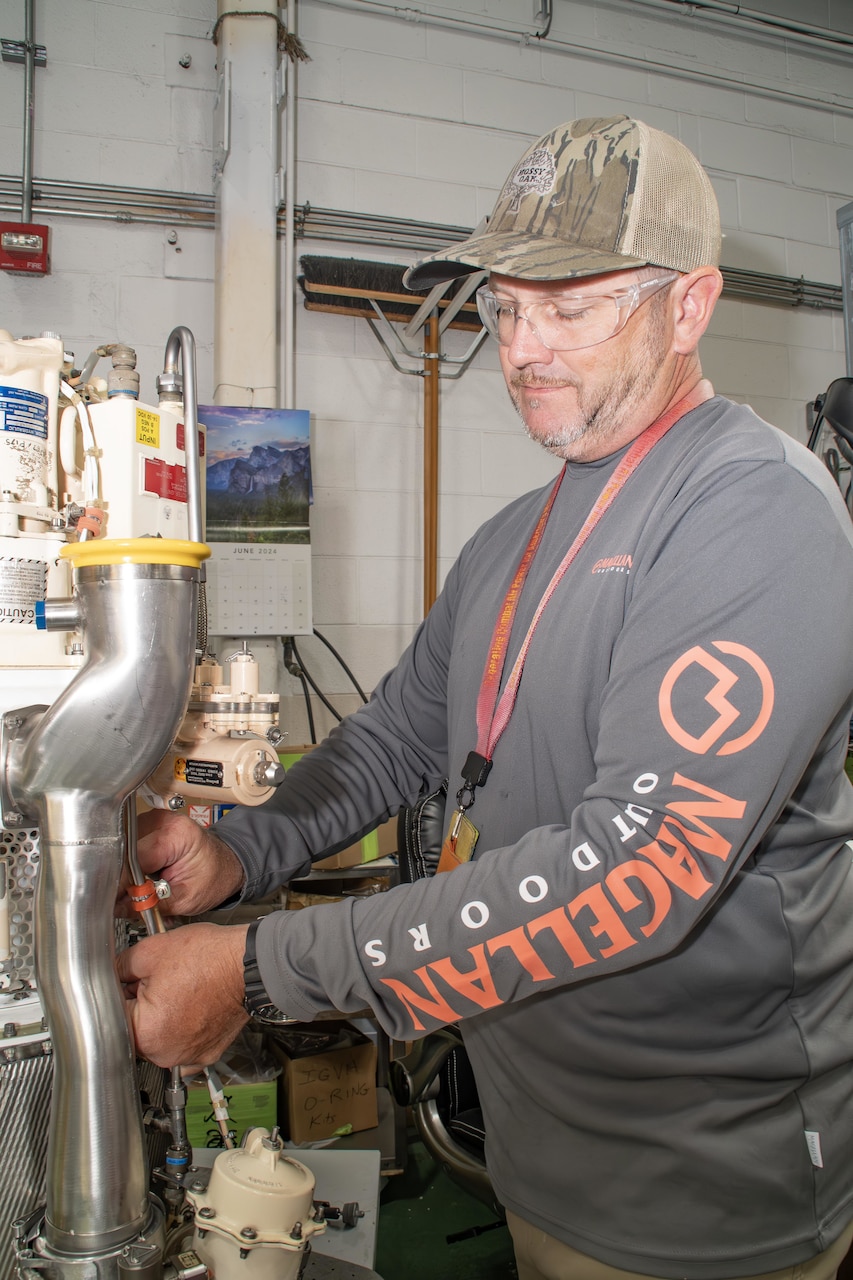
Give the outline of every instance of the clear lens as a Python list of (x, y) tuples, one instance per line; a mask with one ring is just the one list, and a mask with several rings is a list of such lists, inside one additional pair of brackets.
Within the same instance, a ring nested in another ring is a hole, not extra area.
[(598, 295), (563, 295), (519, 308), (509, 300), (498, 297), (483, 285), (477, 292), (478, 311), (485, 328), (504, 347), (512, 342), (518, 321), (522, 319), (531, 326), (543, 345), (558, 352), (595, 346), (613, 336), (623, 328), (630, 316), (642, 302), (676, 279), (678, 273), (670, 273), (664, 277), (633, 284), (615, 293)]

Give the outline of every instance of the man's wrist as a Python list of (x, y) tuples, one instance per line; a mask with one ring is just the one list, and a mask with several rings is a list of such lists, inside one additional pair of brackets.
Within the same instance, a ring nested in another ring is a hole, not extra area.
[(220, 881), (224, 881), (230, 891), (219, 906), (237, 905), (245, 891), (247, 880), (246, 871), (237, 853), (227, 841), (222, 838), (214, 827), (207, 830), (207, 836), (213, 843), (218, 864)]

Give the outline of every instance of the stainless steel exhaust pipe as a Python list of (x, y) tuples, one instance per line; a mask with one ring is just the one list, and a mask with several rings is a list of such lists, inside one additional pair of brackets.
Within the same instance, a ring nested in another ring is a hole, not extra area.
[(149, 1215), (145, 1147), (131, 1036), (114, 967), (113, 905), (121, 874), (123, 853), (122, 804), (157, 766), (182, 721), (191, 689), (200, 565), (209, 550), (200, 544), (140, 538), (129, 542), (87, 542), (66, 549), (74, 567), (73, 600), (45, 604), (45, 622), (67, 629), (72, 616), (84, 639), (85, 666), (48, 711), (18, 712), (19, 730), (6, 751), (5, 800), (40, 825), (42, 850), (35, 906), (37, 978), (54, 1049), (54, 1083), (48, 1155), (44, 1239), (49, 1256), (76, 1258), (110, 1255), (139, 1235)]

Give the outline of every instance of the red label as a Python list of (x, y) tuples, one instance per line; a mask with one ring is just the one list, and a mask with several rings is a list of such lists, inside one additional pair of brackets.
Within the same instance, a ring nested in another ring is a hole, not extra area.
[[(178, 423), (176, 430), (176, 444), (178, 449), (185, 451), (185, 431), (183, 423)], [(204, 432), (198, 431), (199, 457), (204, 457), (205, 453), (205, 436)]]
[(145, 458), (143, 487), (145, 492), (155, 494), (159, 497), (185, 503), (187, 499), (186, 469), (182, 466), (168, 464), (162, 459), (153, 459)]

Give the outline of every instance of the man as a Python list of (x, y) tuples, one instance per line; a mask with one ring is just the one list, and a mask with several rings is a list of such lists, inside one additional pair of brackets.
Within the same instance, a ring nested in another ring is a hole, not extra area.
[(521, 1280), (772, 1276), (830, 1280), (850, 1243), (853, 1212), (853, 890), (850, 849), (853, 792), (843, 773), (853, 684), (852, 525), (834, 484), (813, 456), (703, 381), (696, 348), (720, 291), (718, 209), (706, 174), (680, 142), (622, 116), (564, 124), (536, 142), (513, 170), (484, 229), (408, 271), (413, 287), (489, 267), (480, 312), (497, 339), (508, 389), (529, 434), (566, 463), (557, 485), (515, 500), (468, 541), (412, 646), (364, 706), (297, 767), (267, 806), (231, 814), (210, 834), (173, 815), (157, 815), (139, 856), (171, 881), (173, 912), (191, 915), (238, 894), (251, 901), (449, 777), (451, 801), (441, 875), (370, 899), (269, 916), (251, 930), (196, 924), (142, 942), (121, 958), (139, 1050), (162, 1064), (214, 1059), (244, 1023), (244, 953), (249, 989), (298, 1019), (371, 1005), (388, 1033), (404, 1040), (459, 1020), (476, 1075), (488, 1133), (488, 1169), (513, 1233)]

